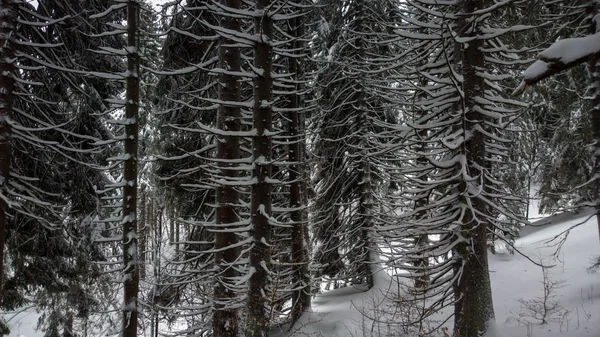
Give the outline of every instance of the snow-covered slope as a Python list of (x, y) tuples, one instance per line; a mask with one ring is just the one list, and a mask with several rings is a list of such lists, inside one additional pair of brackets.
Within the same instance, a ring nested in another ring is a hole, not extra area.
[[(488, 337), (600, 337), (600, 274), (591, 274), (587, 272), (593, 257), (600, 255), (600, 245), (596, 220), (589, 211), (576, 214), (564, 214), (540, 220), (537, 224), (544, 227), (525, 228), (516, 244), (518, 250), (535, 262), (555, 266), (547, 269), (547, 282), (555, 284), (549, 294), (548, 303), (555, 301), (558, 305), (548, 315), (546, 324), (535, 318), (539, 313), (530, 312), (524, 305), (535, 306), (544, 302), (543, 269), (517, 253), (513, 255), (501, 252), (490, 256), (491, 279), (496, 317), (496, 323)], [(366, 292), (353, 288), (338, 289), (321, 294), (314, 298), (312, 312), (305, 314), (293, 327), (283, 326), (273, 336), (280, 336), (415, 336), (404, 332), (403, 328), (388, 321), (390, 313), (403, 318), (393, 303), (383, 294), (398, 295), (397, 284), (386, 277), (379, 277), (376, 288)], [(557, 246), (548, 240), (568, 230), (576, 224), (582, 224), (570, 230), (568, 237), (559, 252)], [(445, 310), (432, 318), (440, 323), (451, 310)], [(444, 336), (445, 332), (451, 335), (451, 331), (439, 329), (435, 336)], [(452, 326), (450, 321), (445, 326)]]
[(357, 336), (387, 336), (397, 328), (386, 323), (386, 313), (394, 310), (394, 305), (389, 297), (398, 293), (398, 285), (384, 270), (380, 270), (375, 276), (374, 288), (368, 291), (359, 287), (347, 287), (324, 292), (316, 296), (312, 302), (312, 311), (305, 314), (296, 322), (292, 328), (287, 324), (273, 330), (270, 337), (297, 336), (346, 336), (350, 337)]
[[(600, 242), (598, 236), (598, 228), (595, 217), (588, 212), (583, 212), (577, 215), (557, 217), (550, 223), (539, 229), (525, 229), (522, 236), (515, 244), (518, 249), (535, 261), (555, 266), (547, 270), (547, 281), (556, 285), (551, 292), (550, 302), (555, 301), (559, 306), (548, 318), (548, 324), (539, 324), (539, 320), (531, 319), (531, 311), (523, 307), (519, 300), (534, 304), (544, 297), (543, 273), (541, 268), (519, 255), (500, 255), (490, 256), (490, 265), (496, 321), (508, 337), (536, 336), (595, 337), (600, 336), (600, 274), (589, 274), (586, 269), (591, 265), (593, 257), (600, 255)], [(576, 224), (582, 224), (570, 230), (567, 240), (558, 252), (558, 247), (548, 240), (567, 231)]]

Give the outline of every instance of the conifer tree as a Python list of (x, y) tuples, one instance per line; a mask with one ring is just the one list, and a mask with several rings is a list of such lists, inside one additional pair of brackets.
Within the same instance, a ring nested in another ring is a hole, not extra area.
[(292, 77), (292, 92), (289, 96), (287, 109), (289, 109), (287, 116), (288, 121), (287, 132), (289, 171), (288, 175), (290, 183), (289, 198), (290, 220), (292, 227), (290, 240), (291, 244), (291, 260), (294, 266), (291, 289), (295, 289), (292, 298), (292, 309), (291, 316), (292, 322), (296, 322), (300, 315), (310, 308), (311, 297), (310, 286), (310, 276), (308, 268), (308, 247), (306, 247), (307, 223), (305, 188), (303, 181), (306, 177), (306, 167), (305, 162), (306, 142), (304, 121), (308, 107), (305, 101), (305, 89), (306, 84), (305, 73), (303, 68), (306, 64), (305, 58), (305, 26), (306, 14), (290, 19), (288, 23), (289, 35), (294, 38), (290, 41), (292, 54), (288, 58), (288, 72)]
[(217, 121), (217, 127), (220, 131), (217, 141), (217, 156), (219, 171), (219, 176), (223, 181), (216, 189), (216, 197), (215, 252), (214, 261), (217, 272), (217, 281), (214, 287), (214, 299), (215, 307), (212, 322), (214, 336), (236, 337), (239, 333), (238, 311), (234, 301), (238, 294), (229, 284), (235, 281), (239, 274), (238, 269), (235, 265), (239, 257), (240, 253), (238, 242), (238, 228), (240, 220), (238, 214), (239, 194), (236, 188), (240, 176), (238, 164), (241, 155), (239, 134), (242, 128), (241, 122), (242, 118), (241, 82), (238, 77), (241, 70), (241, 53), (240, 46), (236, 42), (235, 34), (241, 32), (241, 20), (236, 16), (228, 13), (241, 9), (242, 4), (240, 0), (221, 0), (220, 4), (223, 10), (218, 31), (219, 35), (219, 107)]
[[(43, 314), (39, 325), (56, 326), (67, 323), (70, 311), (84, 320), (97, 308), (103, 293), (97, 291), (105, 280), (99, 273), (99, 268), (91, 260), (103, 260), (103, 254), (92, 241), (94, 229), (90, 220), (95, 217), (97, 197), (93, 188), (104, 185), (105, 179), (97, 169), (104, 157), (96, 143), (106, 139), (106, 128), (90, 115), (90, 110), (97, 109), (96, 93), (92, 93), (79, 65), (74, 63), (67, 45), (73, 37), (65, 27), (73, 24), (70, 15), (72, 11), (64, 12), (65, 2), (59, 1), (49, 3), (40, 0), (37, 7), (22, 3), (18, 7), (19, 24), (17, 28), (14, 65), (18, 68), (20, 80), (15, 83), (16, 98), (13, 102), (11, 167), (13, 178), (10, 197), (13, 201), (6, 235), (11, 274), (2, 288), (8, 297), (3, 298), (2, 304), (6, 309), (22, 305), (29, 300), (35, 300)], [(89, 109), (83, 108), (90, 101)], [(92, 278), (98, 283), (90, 284)]]
[[(15, 43), (17, 24), (18, 6), (21, 1), (3, 1), (0, 5), (0, 54), (2, 58), (0, 62), (0, 176), (0, 192), (3, 196), (0, 201), (0, 282), (4, 281), (4, 258), (5, 236), (7, 224), (9, 204), (7, 200), (7, 188), (9, 181), (11, 162), (11, 129), (9, 124), (12, 114), (12, 108), (14, 97), (14, 83), (16, 74), (14, 62), (15, 62)], [(0, 288), (0, 301), (2, 300), (3, 292)]]
[(253, 128), (256, 133), (252, 140), (253, 156), (253, 170), (252, 177), (250, 234), (253, 239), (250, 244), (250, 251), (249, 262), (248, 319), (246, 323), (246, 336), (252, 337), (267, 336), (269, 324), (266, 309), (265, 290), (271, 268), (271, 253), (270, 249), (272, 212), (271, 189), (271, 179), (272, 141), (273, 99), (272, 95), (273, 87), (272, 73), (273, 53), (273, 20), (271, 10), (271, 0), (257, 0), (256, 5), (256, 10), (254, 26), (254, 70), (256, 74), (254, 80)]
[[(436, 297), (438, 306), (451, 297), (454, 305), (454, 334), (462, 336), (479, 336), (486, 331), (488, 322), (494, 318), (491, 289), (487, 264), (487, 239), (490, 232), (503, 229), (511, 221), (522, 221), (505, 204), (513, 198), (495, 175), (500, 164), (507, 158), (505, 130), (515, 118), (518, 108), (524, 104), (502, 97), (502, 88), (494, 82), (507, 79), (498, 65), (518, 65), (517, 59), (510, 54), (517, 51), (502, 42), (501, 37), (512, 31), (531, 28), (526, 26), (496, 28), (503, 9), (494, 7), (490, 1), (468, 0), (428, 3), (407, 0), (407, 9), (400, 12), (406, 22), (397, 32), (413, 42), (405, 54), (412, 63), (408, 74), (420, 74), (428, 78), (420, 86), (415, 75), (405, 88), (417, 91), (415, 105), (423, 111), (420, 118), (410, 122), (404, 150), (412, 164), (407, 167), (406, 178), (409, 183), (409, 195), (429, 195), (429, 200), (403, 215), (403, 225), (399, 227), (399, 236), (414, 237), (424, 233), (440, 235), (440, 240), (424, 246), (412, 246), (405, 240), (398, 240), (397, 249), (403, 256), (403, 262), (414, 261), (409, 269), (417, 279), (429, 275), (430, 281), (420, 292), (427, 298)], [(427, 265), (419, 263), (424, 255), (436, 263)], [(427, 144), (426, 153), (420, 152), (418, 144)], [(424, 13), (429, 20), (423, 22)]]
[[(525, 73), (522, 82), (514, 93), (521, 93), (528, 87), (534, 85), (543, 80), (587, 62), (589, 68), (588, 89), (591, 108), (589, 118), (590, 123), (583, 123), (579, 130), (584, 130), (585, 126), (589, 124), (589, 134), (592, 140), (591, 150), (593, 158), (591, 166), (591, 173), (582, 163), (586, 160), (581, 160), (566, 162), (558, 167), (575, 167), (580, 176), (590, 177), (583, 185), (570, 185), (579, 192), (577, 203), (584, 206), (593, 206), (596, 210), (596, 217), (600, 223), (600, 203), (598, 202), (600, 194), (600, 180), (597, 175), (600, 170), (600, 112), (600, 96), (598, 72), (600, 68), (598, 57), (600, 53), (597, 49), (580, 48), (581, 45), (593, 44), (600, 31), (600, 26), (597, 21), (600, 10), (600, 3), (596, 0), (582, 0), (573, 2), (561, 1), (547, 1), (543, 2), (550, 11), (544, 18), (558, 23), (559, 34), (566, 34), (567, 40), (556, 42), (540, 53), (539, 58)], [(577, 148), (582, 150), (583, 146), (577, 146), (573, 150), (564, 152), (570, 154), (582, 154)], [(564, 56), (565, 50), (576, 50), (575, 55)], [(562, 142), (561, 146), (569, 146)], [(577, 156), (582, 159), (583, 155)]]
[(123, 184), (122, 224), (123, 261), (124, 267), (123, 271), (124, 289), (123, 324), (123, 337), (137, 337), (138, 311), (139, 273), (137, 226), (138, 152), (139, 123), (138, 119), (140, 103), (140, 63), (138, 51), (139, 45), (138, 33), (139, 11), (140, 7), (137, 0), (128, 0), (127, 5), (127, 43), (125, 47), (127, 60), (125, 118), (123, 122), (124, 128), (124, 151), (125, 155), (123, 167)]
[(376, 226), (384, 224), (376, 203), (386, 204), (384, 195), (388, 190), (386, 185), (391, 179), (387, 176), (394, 165), (389, 162), (389, 152), (376, 150), (389, 136), (396, 118), (392, 107), (398, 103), (384, 79), (394, 71), (393, 61), (394, 39), (390, 30), (393, 2), (383, 1), (357, 1), (348, 2), (337, 8), (338, 3), (327, 4), (334, 14), (323, 50), (329, 53), (319, 55), (324, 65), (317, 77), (319, 109), (314, 115), (314, 132), (317, 136), (312, 140), (314, 155), (317, 160), (315, 188), (316, 194), (313, 222), (318, 250), (315, 257), (317, 263), (322, 265), (321, 273), (335, 279), (354, 284), (364, 284), (369, 288), (373, 286), (372, 265), (379, 253), (376, 240)]

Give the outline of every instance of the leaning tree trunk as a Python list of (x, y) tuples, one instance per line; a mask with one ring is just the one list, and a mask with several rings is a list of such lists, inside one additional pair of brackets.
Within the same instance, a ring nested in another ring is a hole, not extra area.
[(5, 0), (0, 2), (0, 193), (3, 197), (0, 200), (0, 303), (2, 300), (2, 281), (4, 277), (3, 260), (4, 262), (5, 232), (7, 225), (7, 214), (9, 206), (5, 199), (9, 196), (6, 190), (10, 172), (11, 144), (12, 133), (9, 124), (12, 114), (12, 110), (14, 95), (15, 69), (15, 40), (17, 23), (18, 5), (22, 1), (16, 0)]
[(254, 86), (253, 126), (256, 133), (252, 140), (253, 154), (253, 170), (252, 175), (253, 181), (251, 195), (251, 228), (250, 233), (253, 239), (250, 250), (250, 274), (248, 296), (248, 314), (246, 326), (246, 337), (266, 337), (268, 333), (269, 318), (267, 316), (265, 294), (269, 293), (266, 287), (270, 269), (270, 261), (271, 257), (270, 246), (271, 229), (270, 220), (272, 216), (271, 197), (271, 184), (269, 180), (271, 176), (272, 142), (272, 51), (273, 22), (269, 8), (271, 0), (258, 0), (256, 11), (262, 14), (255, 17), (255, 35), (258, 39), (254, 46), (254, 66), (256, 70)]
[[(219, 76), (219, 99), (220, 103), (218, 112), (217, 127), (223, 133), (217, 137), (217, 157), (221, 178), (227, 180), (230, 184), (222, 184), (216, 188), (216, 218), (215, 249), (216, 283), (214, 288), (213, 337), (238, 337), (238, 314), (231, 302), (236, 297), (236, 293), (228, 283), (238, 276), (237, 269), (232, 266), (239, 257), (238, 236), (233, 227), (239, 222), (236, 207), (239, 203), (239, 197), (237, 189), (231, 184), (238, 178), (239, 174), (237, 161), (240, 157), (239, 132), (241, 128), (241, 114), (240, 105), (241, 97), (240, 82), (234, 73), (239, 73), (241, 68), (241, 59), (240, 46), (233, 41), (222, 35), (219, 40), (219, 68), (230, 70), (221, 72)], [(224, 15), (219, 23), (221, 28), (229, 31), (240, 32), (240, 20), (235, 16)], [(241, 9), (241, 0), (221, 0), (221, 5), (234, 11)]]
[[(484, 127), (484, 116), (481, 112), (482, 107), (478, 107), (477, 99), (483, 97), (485, 82), (478, 74), (484, 66), (483, 40), (475, 38), (467, 43), (459, 43), (456, 56), (461, 64), (463, 79), (462, 87), (465, 99), (461, 102), (464, 115), (465, 133), (471, 133), (472, 137), (465, 137), (464, 154), (466, 158), (466, 176), (461, 184), (462, 203), (466, 209), (461, 228), (461, 235), (464, 239), (456, 247), (454, 253), (457, 257), (455, 272), (460, 275), (454, 286), (454, 293), (456, 297), (454, 335), (462, 337), (479, 337), (486, 331), (488, 321), (494, 318), (491, 288), (489, 276), (487, 253), (487, 236), (488, 224), (485, 216), (488, 212), (486, 203), (476, 195), (472, 195), (473, 191), (485, 191), (485, 136), (481, 131)], [(478, 34), (477, 26), (473, 28), (474, 12), (484, 8), (485, 0), (460, 0), (459, 7), (458, 31), (472, 38)]]
[(125, 126), (125, 144), (124, 144), (126, 159), (124, 163), (124, 170), (123, 179), (125, 183), (123, 188), (122, 221), (122, 236), (124, 267), (123, 274), (124, 282), (123, 330), (122, 337), (137, 337), (139, 277), (137, 235), (137, 182), (138, 134), (139, 88), (139, 62), (137, 30), (138, 32), (139, 4), (136, 0), (128, 0), (127, 5), (127, 58), (128, 74), (126, 82)]

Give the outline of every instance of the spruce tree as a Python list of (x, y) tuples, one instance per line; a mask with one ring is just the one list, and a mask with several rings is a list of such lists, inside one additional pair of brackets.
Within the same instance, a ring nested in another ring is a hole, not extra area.
[(215, 307), (212, 320), (213, 334), (220, 337), (236, 337), (239, 333), (238, 311), (234, 303), (238, 294), (229, 284), (235, 281), (239, 274), (236, 264), (240, 254), (238, 240), (240, 219), (238, 215), (238, 208), (240, 196), (236, 188), (240, 176), (238, 163), (241, 155), (239, 134), (242, 128), (241, 122), (242, 118), (241, 82), (238, 76), (241, 71), (241, 53), (240, 46), (235, 41), (235, 34), (241, 32), (241, 21), (236, 15), (228, 15), (228, 11), (240, 10), (242, 5), (241, 0), (220, 0), (224, 10), (221, 14), (219, 28), (219, 88), (219, 107), (217, 121), (217, 127), (220, 133), (216, 140), (217, 144), (217, 156), (219, 171), (219, 176), (223, 182), (216, 187), (216, 197), (215, 252), (214, 261), (217, 272), (217, 281), (214, 287), (214, 299)]
[[(437, 234), (440, 239), (427, 245), (416, 245), (407, 240), (397, 240), (396, 247), (404, 263), (411, 262), (411, 266), (402, 265), (418, 280), (429, 275), (429, 281), (426, 287), (418, 283), (415, 291), (427, 298), (435, 298), (434, 306), (444, 306), (445, 301), (451, 299), (454, 306), (454, 334), (464, 336), (479, 336), (486, 331), (488, 322), (494, 318), (491, 289), (487, 261), (487, 240), (490, 233), (503, 229), (512, 221), (523, 221), (507, 207), (507, 201), (515, 200), (497, 177), (498, 169), (507, 156), (505, 131), (524, 104), (502, 97), (502, 87), (494, 82), (508, 79), (511, 75), (503, 73), (500, 65), (518, 66), (519, 60), (511, 54), (517, 51), (501, 41), (509, 32), (532, 28), (524, 25), (498, 29), (495, 24), (504, 24), (502, 17), (504, 8), (495, 8), (490, 1), (463, 0), (455, 2), (424, 3), (420, 1), (407, 1), (405, 10), (401, 6), (400, 13), (406, 22), (397, 32), (409, 41), (404, 55), (409, 61), (410, 66), (404, 76), (410, 82), (401, 82), (407, 92), (416, 92), (413, 106), (421, 111), (420, 116), (407, 123), (408, 130), (405, 134), (404, 152), (408, 163), (405, 172), (409, 196), (428, 195), (427, 203), (421, 202), (413, 210), (402, 215), (402, 225), (398, 226), (397, 235), (409, 239), (425, 234)], [(434, 263), (421, 263), (424, 256)], [(420, 83), (418, 74), (428, 78)]]
[[(18, 7), (21, 1), (3, 1), (0, 5), (0, 24), (1, 44), (0, 55), (2, 59), (0, 63), (0, 161), (0, 192), (3, 196), (0, 201), (0, 285), (4, 280), (4, 258), (5, 236), (8, 218), (9, 204), (6, 198), (8, 190), (7, 187), (9, 182), (11, 162), (11, 140), (12, 136), (9, 121), (12, 115), (12, 108), (14, 97), (14, 85), (16, 74), (14, 62), (15, 62), (15, 43), (18, 13)], [(3, 298), (3, 292), (0, 288), (0, 302)]]
[(317, 168), (315, 186), (316, 197), (311, 221), (315, 230), (316, 250), (315, 262), (321, 266), (320, 274), (345, 283), (364, 284), (369, 288), (373, 286), (373, 266), (379, 253), (377, 234), (377, 227), (385, 224), (376, 204), (386, 204), (387, 185), (391, 180), (388, 173), (395, 171), (388, 149), (378, 150), (388, 141), (396, 119), (394, 107), (398, 102), (385, 78), (393, 73), (395, 68), (392, 55), (395, 47), (393, 35), (389, 28), (394, 2), (382, 1), (356, 1), (348, 2), (338, 8), (339, 3), (324, 3), (331, 10), (328, 35), (323, 38), (325, 44), (318, 56), (323, 65), (316, 78), (319, 108), (313, 115), (313, 129), (309, 130), (316, 135), (311, 141)]

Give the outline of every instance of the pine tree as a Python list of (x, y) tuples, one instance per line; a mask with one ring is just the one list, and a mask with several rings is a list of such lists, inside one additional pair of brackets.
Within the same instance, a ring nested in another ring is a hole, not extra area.
[(137, 226), (138, 151), (139, 124), (138, 120), (140, 101), (140, 63), (138, 51), (139, 46), (138, 33), (139, 11), (140, 7), (137, 0), (128, 0), (127, 5), (127, 44), (125, 48), (127, 60), (125, 118), (123, 122), (124, 128), (124, 151), (125, 155), (123, 167), (123, 184), (122, 225), (123, 263), (124, 295), (123, 318), (123, 337), (137, 337), (138, 313), (139, 270)]
[[(4, 258), (5, 236), (8, 216), (7, 216), (9, 205), (6, 198), (11, 166), (11, 129), (9, 125), (9, 121), (12, 115), (12, 108), (14, 97), (14, 85), (16, 73), (14, 64), (15, 60), (15, 43), (17, 24), (17, 18), (19, 1), (3, 1), (0, 5), (0, 40), (2, 61), (0, 61), (0, 175), (0, 192), (3, 196), (0, 201), (0, 283), (4, 282)], [(3, 300), (3, 292), (0, 288), (0, 301)]]
[(461, 168), (463, 179), (458, 186), (461, 206), (467, 208), (465, 214), (461, 216), (460, 232), (456, 239), (462, 237), (466, 239), (455, 247), (455, 251), (458, 255), (454, 267), (454, 273), (462, 278), (454, 284), (454, 291), (457, 298), (454, 311), (455, 315), (454, 332), (463, 336), (479, 336), (486, 330), (488, 321), (494, 318), (491, 289), (487, 259), (487, 240), (488, 220), (483, 217), (490, 213), (486, 201), (470, 195), (476, 191), (485, 190), (486, 179), (484, 171), (488, 166), (486, 160), (486, 139), (484, 122), (486, 118), (483, 105), (477, 101), (485, 97), (485, 88), (484, 77), (477, 73), (485, 67), (484, 40), (477, 38), (481, 28), (470, 26), (475, 12), (485, 9), (487, 4), (481, 0), (463, 0), (458, 2), (460, 15), (457, 23), (458, 39), (465, 39), (464, 43), (457, 40), (459, 71), (463, 77), (461, 90), (464, 96), (459, 109), (463, 110), (466, 127), (464, 139), (464, 154), (466, 158), (466, 167)]
[[(407, 23), (397, 32), (413, 42), (405, 52), (411, 66), (405, 76), (410, 82), (404, 82), (407, 91), (417, 91), (414, 105), (422, 111), (418, 119), (410, 121), (404, 148), (409, 164), (405, 172), (410, 196), (428, 195), (428, 203), (421, 203), (412, 211), (405, 213), (398, 234), (408, 239), (425, 234), (438, 234), (441, 240), (424, 245), (415, 245), (406, 240), (397, 240), (397, 251), (402, 253), (404, 263), (412, 261), (410, 268), (405, 266), (418, 279), (428, 275), (431, 279), (425, 288), (415, 290), (427, 298), (436, 298), (436, 305), (444, 306), (444, 301), (452, 298), (455, 319), (454, 334), (464, 336), (478, 336), (486, 330), (488, 322), (494, 317), (487, 259), (487, 240), (490, 233), (504, 229), (509, 223), (523, 221), (507, 207), (507, 202), (515, 199), (497, 177), (497, 172), (507, 157), (505, 129), (513, 122), (522, 103), (503, 98), (502, 88), (497, 82), (510, 78), (510, 74), (504, 74), (500, 65), (518, 66), (517, 50), (503, 43), (501, 37), (512, 31), (532, 28), (525, 26), (497, 28), (493, 25), (507, 23), (502, 19), (503, 9), (494, 7), (490, 1), (464, 0), (456, 2), (424, 3), (420, 1), (408, 1), (401, 14)], [(428, 79), (419, 84), (417, 74), (424, 76)], [(425, 255), (433, 264), (420, 263)], [(426, 152), (422, 152), (423, 144), (427, 145)]]
[(246, 336), (252, 337), (267, 336), (269, 323), (265, 306), (266, 302), (265, 294), (266, 286), (271, 268), (271, 253), (270, 249), (272, 208), (271, 195), (271, 181), (272, 139), (273, 99), (272, 95), (273, 87), (272, 73), (273, 53), (273, 13), (270, 14), (271, 0), (257, 0), (256, 5), (256, 10), (254, 26), (254, 70), (256, 74), (254, 80), (253, 127), (256, 134), (252, 137), (253, 159), (253, 170), (252, 177), (250, 234), (253, 239), (250, 244), (249, 266), (248, 315), (246, 326)]
[(385, 79), (392, 74), (394, 45), (389, 42), (395, 40), (389, 28), (394, 3), (386, 1), (357, 1), (348, 2), (337, 8), (338, 3), (326, 4), (332, 14), (329, 33), (324, 39), (323, 54), (318, 55), (324, 65), (317, 76), (319, 110), (313, 116), (314, 132), (317, 136), (312, 140), (314, 155), (317, 161), (314, 208), (312, 221), (314, 226), (317, 251), (315, 258), (317, 263), (322, 266), (321, 273), (335, 279), (354, 284), (364, 284), (369, 288), (373, 286), (372, 265), (379, 253), (376, 236), (376, 227), (385, 223), (375, 204), (386, 204), (387, 182), (391, 181), (388, 174), (394, 167), (386, 150), (377, 151), (387, 141), (396, 119), (393, 106), (398, 103)]
[[(590, 70), (589, 85), (588, 89), (591, 106), (589, 120), (589, 130), (592, 140), (591, 150), (593, 157), (593, 161), (591, 165), (591, 172), (585, 172), (585, 166), (573, 161), (566, 164), (575, 166), (578, 172), (588, 173), (589, 180), (581, 186), (573, 185), (579, 192), (579, 204), (596, 208), (596, 216), (600, 224), (600, 204), (597, 200), (600, 196), (600, 180), (597, 173), (600, 169), (600, 112), (600, 90), (596, 87), (599, 80), (597, 71), (600, 67), (598, 60), (599, 51), (594, 49), (585, 49), (584, 51), (567, 58), (563, 56), (564, 51), (576, 48), (580, 45), (593, 43), (595, 37), (600, 36), (600, 26), (597, 22), (597, 16), (600, 11), (600, 3), (596, 0), (582, 0), (573, 2), (559, 1), (554, 2), (548, 1), (543, 3), (549, 8), (549, 13), (545, 18), (554, 20), (562, 25), (561, 30), (565, 27), (571, 39), (557, 42), (541, 52), (538, 60), (525, 72), (523, 81), (515, 91), (515, 93), (522, 93), (526, 88), (554, 75), (587, 62)], [(567, 152), (579, 154), (582, 152), (575, 150)]]
[(221, 71), (219, 77), (219, 106), (217, 124), (220, 134), (217, 140), (217, 154), (220, 176), (223, 181), (216, 189), (216, 200), (217, 206), (216, 213), (215, 254), (214, 260), (217, 271), (217, 281), (214, 287), (214, 299), (215, 307), (212, 322), (214, 335), (220, 337), (236, 337), (239, 333), (238, 312), (231, 302), (238, 296), (235, 290), (229, 285), (239, 274), (235, 265), (240, 253), (238, 242), (238, 228), (240, 220), (238, 214), (239, 194), (236, 188), (240, 176), (239, 172), (240, 146), (239, 134), (242, 128), (241, 123), (241, 84), (238, 75), (241, 70), (241, 55), (240, 46), (236, 44), (235, 34), (241, 32), (241, 20), (233, 15), (227, 15), (228, 11), (240, 10), (242, 4), (240, 0), (221, 0), (224, 11), (221, 15), (219, 29), (219, 63), (218, 67)]
[[(70, 41), (67, 26), (73, 23), (60, 9), (64, 2), (52, 2), (50, 8), (46, 2), (41, 1), (36, 8), (22, 3), (18, 8), (19, 21), (14, 64), (18, 69), (20, 80), (15, 83), (16, 98), (13, 102), (11, 169), (13, 178), (10, 194), (13, 201), (6, 237), (11, 274), (2, 287), (7, 296), (1, 303), (6, 308), (13, 308), (33, 299), (46, 314), (41, 324), (54, 325), (65, 322), (69, 311), (73, 309), (78, 317), (88, 317), (103, 295), (96, 291), (99, 287), (89, 284), (92, 278), (100, 284), (105, 281), (91, 259), (102, 260), (103, 254), (92, 241), (93, 229), (89, 220), (95, 214), (97, 198), (93, 187), (104, 185), (104, 177), (95, 168), (103, 157), (95, 143), (105, 138), (106, 129), (95, 121), (84, 107), (84, 102), (97, 102), (89, 93), (87, 85), (79, 68), (73, 64), (68, 48), (60, 41)], [(33, 297), (28, 296), (32, 289), (36, 290)]]
[(303, 181), (306, 177), (305, 167), (306, 138), (304, 134), (306, 128), (304, 124), (306, 112), (302, 111), (308, 108), (305, 102), (305, 89), (306, 81), (303, 67), (306, 63), (304, 59), (305, 47), (303, 40), (305, 36), (305, 26), (306, 14), (298, 16), (289, 20), (288, 25), (289, 35), (293, 37), (290, 48), (292, 52), (288, 59), (287, 71), (291, 76), (292, 93), (288, 96), (287, 115), (288, 123), (287, 127), (289, 172), (288, 177), (290, 182), (289, 191), (289, 198), (290, 220), (292, 227), (290, 240), (291, 244), (291, 261), (294, 265), (291, 289), (295, 289), (292, 298), (292, 306), (291, 319), (294, 323), (310, 306), (311, 301), (310, 282), (307, 240), (307, 222), (305, 188)]

